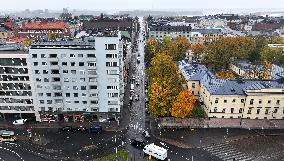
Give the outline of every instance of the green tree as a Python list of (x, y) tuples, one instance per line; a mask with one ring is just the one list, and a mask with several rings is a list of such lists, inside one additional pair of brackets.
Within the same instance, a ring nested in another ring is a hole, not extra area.
[(195, 57), (197, 62), (200, 62), (201, 60), (201, 56), (206, 53), (206, 47), (202, 44), (196, 44), (191, 46), (192, 52)]
[(145, 55), (144, 60), (145, 63), (147, 67), (148, 67), (152, 59), (155, 55), (156, 53), (160, 52), (160, 45), (158, 41), (154, 38), (153, 39), (152, 37), (148, 39), (144, 48)]
[(262, 62), (266, 61), (271, 63), (274, 64), (278, 64), (280, 65), (284, 63), (284, 58), (283, 54), (284, 54), (282, 49), (276, 48), (274, 48), (266, 47), (262, 49), (260, 53), (260, 57)]

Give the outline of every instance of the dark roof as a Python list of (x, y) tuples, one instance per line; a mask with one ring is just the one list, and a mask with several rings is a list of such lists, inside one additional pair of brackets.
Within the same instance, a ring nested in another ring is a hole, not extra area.
[(77, 41), (49, 41), (45, 42), (41, 41), (42, 42), (34, 42), (31, 46), (31, 48), (36, 49), (37, 47), (42, 48), (58, 47), (62, 47), (66, 48), (66, 47), (70, 48), (77, 47), (84, 48), (88, 48), (93, 49), (95, 46), (94, 42)]
[(221, 34), (222, 33), (221, 29), (193, 29), (192, 32), (200, 32), (202, 34)]
[(150, 30), (153, 31), (159, 31), (174, 32), (189, 31), (191, 31), (191, 26), (178, 26), (167, 25), (163, 26), (150, 26)]

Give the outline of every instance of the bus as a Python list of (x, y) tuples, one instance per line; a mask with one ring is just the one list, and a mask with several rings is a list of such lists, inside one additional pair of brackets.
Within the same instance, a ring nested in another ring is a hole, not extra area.
[(0, 142), (15, 142), (16, 140), (16, 139), (15, 135), (13, 131), (1, 130), (0, 131)]

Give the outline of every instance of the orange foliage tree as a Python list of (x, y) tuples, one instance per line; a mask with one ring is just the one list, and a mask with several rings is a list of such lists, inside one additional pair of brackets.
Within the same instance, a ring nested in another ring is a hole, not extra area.
[(190, 115), (192, 111), (194, 106), (195, 106), (196, 99), (195, 98), (190, 91), (186, 90), (184, 90), (180, 92), (176, 100), (173, 104), (172, 108), (170, 110), (171, 114), (173, 117), (184, 118)]
[(217, 78), (222, 79), (234, 79), (235, 78), (235, 74), (231, 71), (227, 70), (221, 70), (223, 71), (218, 71), (216, 74)]

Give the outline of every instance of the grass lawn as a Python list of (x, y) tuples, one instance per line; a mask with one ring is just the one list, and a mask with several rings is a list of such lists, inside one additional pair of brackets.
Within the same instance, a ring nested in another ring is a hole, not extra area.
[[(124, 149), (122, 149), (118, 151), (117, 156), (118, 160), (121, 161), (128, 161), (128, 152)], [(93, 161), (115, 161), (116, 157), (116, 155), (117, 154), (113, 153), (111, 154), (110, 154), (101, 158), (96, 159)]]

